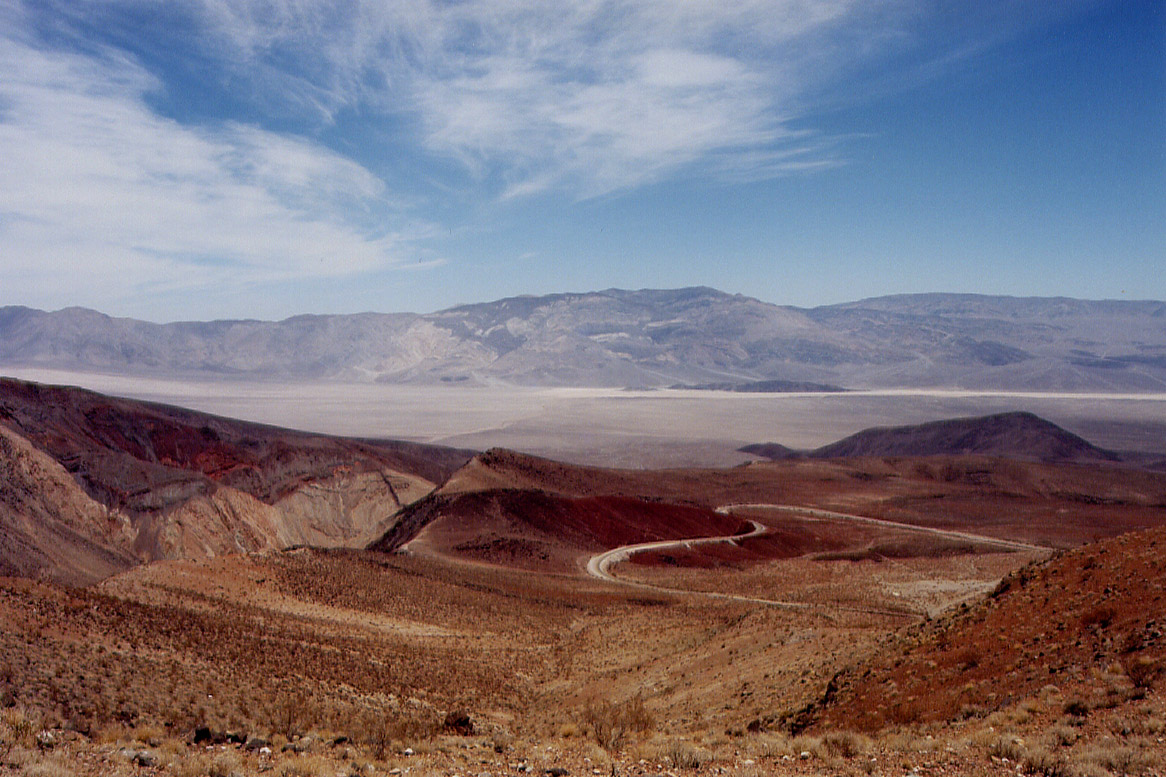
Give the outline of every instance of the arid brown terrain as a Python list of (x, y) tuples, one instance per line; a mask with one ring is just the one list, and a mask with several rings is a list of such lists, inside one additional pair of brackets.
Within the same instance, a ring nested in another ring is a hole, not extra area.
[[(895, 450), (759, 461), (727, 469), (626, 470), (583, 467), (498, 449), (476, 455), (428, 446), (319, 437), (64, 389), (4, 381), (0, 407), (3, 579), (0, 583), (0, 774), (336, 775), (671, 774), (846, 774), (1059, 775), (1160, 774), (1166, 765), (1164, 561), (1166, 474), (1103, 452), (1038, 419), (963, 419), (958, 434), (999, 440), (999, 429), (1022, 429), (1008, 448), (935, 450), (935, 427), (895, 431)], [(592, 561), (615, 551), (597, 577)]]

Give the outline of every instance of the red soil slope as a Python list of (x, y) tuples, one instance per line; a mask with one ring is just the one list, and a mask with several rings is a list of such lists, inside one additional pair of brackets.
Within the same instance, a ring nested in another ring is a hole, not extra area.
[(520, 567), (573, 567), (578, 556), (617, 546), (657, 540), (735, 534), (748, 527), (742, 520), (703, 508), (642, 500), (623, 496), (572, 497), (531, 490), (490, 490), (449, 494), (437, 493), (403, 510), (396, 527), (369, 549), (390, 552), (420, 536), (426, 547), (437, 552)]
[(840, 686), (821, 716), (822, 725), (875, 730), (891, 724), (952, 720), (1001, 708), (1033, 696), (1050, 683), (1077, 702), (1074, 715), (1132, 697), (1161, 682), (1161, 672), (1166, 666), (1166, 527), (1116, 537), (1070, 551), (1041, 564), (1026, 566), (1005, 578), (990, 598), (943, 621), (918, 627), (882, 661), (840, 679)]

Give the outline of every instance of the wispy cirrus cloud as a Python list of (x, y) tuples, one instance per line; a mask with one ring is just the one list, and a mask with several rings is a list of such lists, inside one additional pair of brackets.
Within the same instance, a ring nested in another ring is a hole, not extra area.
[(413, 148), (455, 160), (474, 180), (494, 183), (492, 194), (513, 197), (554, 189), (585, 197), (624, 191), (682, 174), (733, 181), (758, 179), (835, 166), (845, 161), (837, 139), (790, 126), (823, 91), (846, 91), (850, 76), (867, 65), (912, 50), (920, 59), (898, 61), (883, 78), (908, 84), (991, 40), (998, 40), (1039, 19), (1066, 12), (1090, 0), (1051, 4), (1035, 0), (953, 6), (929, 0), (743, 0), (727, 3), (710, 0), (579, 0), (567, 3), (521, 0), (356, 0), (341, 5), (318, 0), (185, 0), (185, 6), (222, 50), (224, 63), (278, 103), (297, 106), (325, 122), (342, 121), (345, 110), (373, 110), (402, 120)]
[[(911, 48), (923, 17), (943, 17), (942, 4), (901, 0), (672, 0), (582, 0), (556, 4), (533, 0), (86, 0), (0, 4), (0, 241), (6, 291), (25, 301), (126, 298), (144, 290), (178, 292), (356, 276), (395, 267), (426, 267), (442, 261), (426, 244), (448, 212), (553, 192), (580, 199), (615, 194), (680, 177), (717, 182), (756, 181), (843, 165), (846, 139), (806, 127), (807, 106), (866, 63)], [(1044, 4), (1037, 0), (993, 4), (972, 24), (965, 8), (938, 23), (944, 56)], [(411, 184), (392, 177), (404, 169)]]
[[(859, 34), (870, 44), (865, 25), (890, 4), (849, 0), (774, 0), (721, 4), (691, 0), (665, 4), (638, 0), (584, 0), (564, 5), (518, 0), (356, 2), (337, 13), (334, 4), (286, 0), (203, 0), (199, 16), (205, 33), (227, 43), (236, 69), (250, 68), (256, 81), (295, 105), (308, 101), (323, 121), (335, 121), (344, 110), (359, 105), (406, 117), (417, 129), (418, 147), (458, 161), (473, 177), (500, 181), (498, 194), (511, 197), (556, 188), (585, 197), (626, 190), (684, 172), (733, 178), (771, 176), (837, 162), (836, 147), (787, 128), (811, 79), (821, 76), (822, 48), (836, 45), (835, 37)], [(312, 64), (289, 69), (277, 63), (306, 61)]]
[(411, 254), (401, 234), (386, 230), (382, 212), (386, 199), (385, 182), (358, 164), (315, 143), (236, 122), (193, 128), (155, 114), (147, 104), (146, 95), (165, 86), (131, 58), (111, 48), (94, 55), (53, 50), (10, 35), (0, 40), (0, 221), (6, 287), (28, 300), (118, 298), (143, 291), (204, 290), (223, 284), (235, 286), (350, 274), (384, 268)]

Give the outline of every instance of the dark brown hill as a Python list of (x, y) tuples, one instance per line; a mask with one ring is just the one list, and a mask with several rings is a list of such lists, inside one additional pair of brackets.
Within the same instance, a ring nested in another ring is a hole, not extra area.
[[(470, 452), (411, 443), (331, 438), (227, 419), (178, 408), (109, 397), (79, 389), (0, 379), (0, 427), (4, 428), (6, 477), (0, 483), (0, 501), (5, 573), (55, 575), (72, 566), (53, 550), (64, 538), (116, 559), (116, 564), (81, 562), (82, 578), (99, 577), (133, 559), (194, 556), (299, 544), (360, 545), (381, 534), (398, 508), (423, 496), (469, 458)], [(78, 559), (94, 555), (79, 551)]]
[(866, 457), (909, 457), (975, 455), (1049, 462), (1120, 462), (1122, 457), (1113, 452), (1102, 449), (1054, 424), (1028, 412), (1010, 412), (985, 416), (942, 420), (915, 425), (867, 429), (836, 442), (802, 454), (775, 443), (764, 443), (741, 447), (741, 451), (773, 459), (790, 458), (799, 455), (824, 459)]
[(418, 538), (428, 550), (511, 566), (572, 568), (580, 555), (629, 544), (659, 540), (734, 534), (746, 526), (742, 520), (703, 508), (615, 496), (570, 497), (533, 490), (486, 490), (449, 494), (435, 494), (403, 510), (397, 525), (368, 549), (385, 552), (393, 551)]
[(0, 424), (0, 576), (48, 577), (60, 582), (75, 583), (99, 579), (132, 567), (139, 561), (126, 546), (129, 536), (115, 516), (88, 497), (63, 467), (28, 441)]
[(1166, 527), (1125, 534), (1078, 548), (1045, 562), (1025, 567), (1006, 577), (988, 599), (941, 621), (916, 627), (895, 650), (889, 651), (872, 666), (861, 667), (843, 678), (821, 717), (822, 724), (871, 730), (894, 724), (945, 721), (989, 713), (1035, 696), (1053, 684), (1063, 700), (1056, 711), (1080, 722), (1094, 710), (1113, 708), (1160, 686), (1166, 664)]
[(397, 522), (386, 535), (369, 546), (372, 550), (393, 551), (417, 539), (416, 549), (510, 565), (570, 568), (581, 555), (627, 544), (666, 539), (734, 534), (743, 525), (741, 520), (715, 512), (699, 482), (716, 473), (673, 471), (656, 472), (596, 468), (573, 465), (502, 449), (492, 449), (473, 458), (434, 493), (401, 511)]
[(804, 453), (787, 447), (777, 443), (760, 443), (743, 446), (737, 450), (771, 460), (779, 460), (802, 457)]
[(824, 458), (875, 456), (982, 455), (1049, 461), (1118, 461), (1119, 457), (1031, 413), (1011, 412), (979, 417), (952, 419), (907, 426), (869, 429), (813, 451), (812, 456)]

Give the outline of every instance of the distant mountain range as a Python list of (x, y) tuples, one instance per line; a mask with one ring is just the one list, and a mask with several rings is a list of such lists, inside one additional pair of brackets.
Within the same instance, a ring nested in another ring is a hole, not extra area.
[(808, 309), (774, 305), (704, 287), (673, 290), (609, 291), (517, 297), (423, 314), (302, 315), (276, 322), (250, 320), (154, 324), (75, 307), (50, 313), (23, 307), (0, 308), (0, 365), (170, 376), (405, 383), (510, 383), (520, 385), (652, 388), (673, 386), (788, 389), (815, 384), (851, 388), (941, 387), (979, 389), (1148, 392), (1166, 390), (1166, 303), (1154, 301), (1105, 301), (942, 294), (901, 295)]

